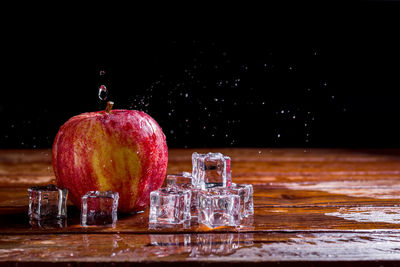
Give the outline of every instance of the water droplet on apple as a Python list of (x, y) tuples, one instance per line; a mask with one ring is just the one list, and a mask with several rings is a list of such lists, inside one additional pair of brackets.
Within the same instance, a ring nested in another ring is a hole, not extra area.
[(105, 85), (101, 85), (99, 88), (99, 92), (98, 93), (99, 99), (103, 101), (107, 99), (108, 92), (106, 87)]

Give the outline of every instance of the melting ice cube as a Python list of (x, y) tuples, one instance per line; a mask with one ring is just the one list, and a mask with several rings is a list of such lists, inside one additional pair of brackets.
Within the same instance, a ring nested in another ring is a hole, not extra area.
[(68, 193), (68, 189), (61, 189), (53, 185), (48, 185), (46, 186), (42, 186), (32, 187), (28, 189), (29, 197), (29, 209), (28, 214), (31, 220), (33, 219), (37, 220), (50, 219), (63, 219), (67, 217), (67, 212), (66, 202)]
[(190, 211), (191, 195), (191, 191), (186, 189), (182, 189), (175, 187), (168, 187), (166, 188), (161, 188), (157, 190), (150, 193), (150, 207), (149, 222), (159, 224), (179, 224), (184, 223), (184, 221), (190, 220)]
[(82, 196), (81, 219), (81, 226), (99, 225), (110, 226), (114, 226), (117, 220), (117, 216), (118, 202), (119, 196), (118, 192), (104, 191), (106, 192), (94, 191), (90, 191), (83, 196)]
[(199, 222), (206, 225), (211, 228), (222, 226), (238, 226), (240, 219), (240, 196), (233, 192), (227, 188), (220, 188), (211, 188), (200, 192), (199, 197)]
[(202, 189), (216, 187), (229, 187), (231, 184), (230, 158), (220, 153), (214, 153), (200, 154), (196, 152), (192, 154), (192, 182), (194, 186)]

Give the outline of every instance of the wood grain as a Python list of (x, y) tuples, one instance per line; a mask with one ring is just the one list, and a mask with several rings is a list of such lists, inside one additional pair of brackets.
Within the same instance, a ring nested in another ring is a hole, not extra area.
[(191, 170), (191, 152), (219, 151), (232, 157), (233, 180), (237, 183), (251, 183), (254, 187), (255, 216), (244, 221), (241, 226), (212, 229), (196, 224), (186, 229), (179, 227), (153, 227), (148, 225), (148, 210), (136, 215), (120, 215), (115, 228), (96, 227), (82, 228), (79, 223), (79, 209), (68, 205), (68, 218), (64, 225), (53, 224), (31, 225), (27, 215), (27, 188), (33, 185), (46, 184), (54, 182), (50, 150), (0, 150), (0, 265), (27, 264), (89, 264), (99, 262), (119, 265), (127, 263), (160, 264), (226, 265), (243, 263), (250, 264), (304, 265), (311, 263), (316, 266), (335, 264), (352, 266), (366, 264), (395, 266), (400, 264), (400, 158), (400, 150), (292, 149), (174, 149), (169, 151), (168, 174)]

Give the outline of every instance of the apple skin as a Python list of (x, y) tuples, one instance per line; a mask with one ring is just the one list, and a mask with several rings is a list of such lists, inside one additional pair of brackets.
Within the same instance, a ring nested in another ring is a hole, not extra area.
[(149, 196), (151, 191), (156, 190), (162, 186), (166, 174), (168, 159), (168, 150), (164, 133), (156, 121), (144, 112), (133, 110), (112, 110), (109, 114), (104, 111), (85, 113), (70, 118), (60, 129), (55, 138), (52, 151), (52, 163), (58, 187), (68, 189), (70, 199), (75, 206), (80, 207), (82, 195), (92, 190), (105, 191), (109, 190), (120, 193), (118, 211), (125, 213), (141, 211), (149, 205)]

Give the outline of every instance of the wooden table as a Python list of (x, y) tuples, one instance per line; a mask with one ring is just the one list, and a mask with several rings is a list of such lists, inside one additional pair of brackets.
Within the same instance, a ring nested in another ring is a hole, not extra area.
[[(176, 266), (189, 264), (214, 265), (250, 264), (291, 265), (309, 265), (320, 266), (341, 265), (396, 266), (400, 264), (400, 150), (294, 149), (214, 149), (232, 157), (233, 181), (237, 183), (253, 183), (255, 214), (253, 218), (246, 219), (240, 228), (222, 228), (211, 230), (204, 226), (196, 226), (186, 230), (178, 227), (163, 229), (148, 229), (148, 210), (141, 214), (120, 217), (115, 228), (94, 227), (82, 228), (79, 224), (79, 211), (72, 206), (68, 207), (67, 227), (49, 226), (30, 226), (27, 214), (27, 190), (29, 186), (54, 183), (54, 177), (50, 162), (51, 150), (0, 150), (0, 265), (29, 265), (33, 263), (67, 265), (78, 263), (82, 265), (93, 265), (97, 262), (123, 265), (131, 263), (159, 264)], [(191, 149), (170, 149), (168, 173), (191, 171)], [(204, 153), (212, 149), (195, 150)]]

